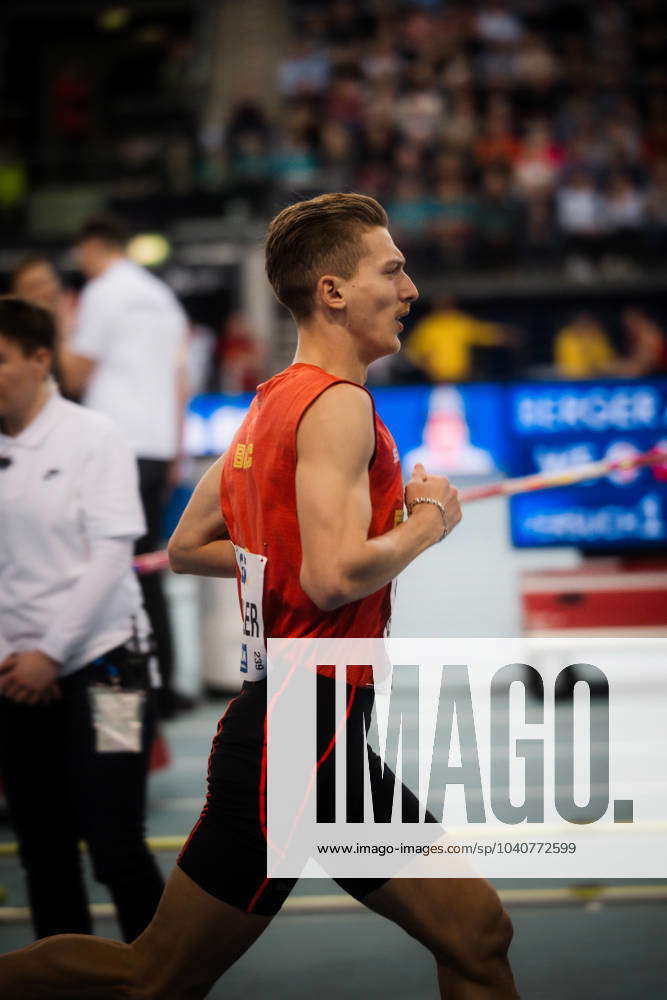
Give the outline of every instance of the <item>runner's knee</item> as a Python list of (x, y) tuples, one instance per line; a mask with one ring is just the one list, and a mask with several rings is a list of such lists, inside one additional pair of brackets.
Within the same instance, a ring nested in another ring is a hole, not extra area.
[(197, 967), (193, 970), (190, 963), (184, 963), (178, 949), (160, 927), (159, 913), (147, 930), (129, 946), (133, 954), (132, 1000), (182, 1000), (186, 996), (190, 1000), (207, 995), (212, 985), (204, 970)]
[(496, 980), (499, 968), (504, 965), (513, 935), (513, 927), (508, 914), (497, 900), (497, 904), (489, 908), (475, 920), (459, 927), (455, 941), (444, 941), (441, 948), (434, 952), (436, 960), (439, 964), (454, 967), (467, 978), (482, 984), (493, 984)]
[(513, 926), (510, 918), (507, 912), (501, 908), (500, 912), (495, 920), (493, 930), (488, 943), (492, 946), (492, 954), (498, 957), (504, 958), (507, 954), (513, 938)]
[(513, 934), (513, 928), (508, 913), (499, 905), (491, 917), (476, 928), (470, 936), (468, 947), (463, 952), (462, 970), (468, 977), (481, 983), (494, 983), (499, 965), (505, 962)]
[[(45, 989), (37, 991), (38, 996), (69, 996), (100, 995), (103, 987), (105, 996), (112, 996), (118, 1000), (144, 1000), (136, 960), (131, 948), (122, 942), (110, 941), (89, 936), (65, 934), (45, 938), (15, 955), (20, 978), (32, 982), (33, 969), (40, 975), (34, 981)], [(21, 993), (14, 994), (3, 991), (1, 995), (9, 1000), (13, 997), (25, 996), (24, 987)]]

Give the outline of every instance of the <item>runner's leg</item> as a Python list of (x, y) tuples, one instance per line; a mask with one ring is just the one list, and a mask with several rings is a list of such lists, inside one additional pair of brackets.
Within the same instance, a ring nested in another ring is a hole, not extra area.
[[(509, 1000), (518, 996), (507, 957), (513, 928), (494, 888), (482, 878), (469, 877), (397, 877), (378, 884), (379, 880), (335, 879), (344, 889), (371, 909), (396, 923), (427, 947), (436, 959), (441, 996), (451, 1000)], [(352, 774), (353, 806), (363, 817), (364, 781), (363, 772), (367, 764), (374, 791), (373, 802), (378, 815), (390, 816), (392, 812), (396, 779), (391, 769), (383, 765), (377, 753), (367, 746), (363, 752), (366, 734), (362, 718), (372, 707), (372, 693), (358, 692), (348, 720), (348, 749), (351, 735), (360, 744), (353, 756), (352, 773), (348, 762), (348, 791)], [(412, 791), (403, 784), (401, 795), (404, 810), (413, 815), (419, 815), (419, 803)], [(434, 820), (429, 827), (435, 837), (445, 833)], [(325, 764), (325, 776), (334, 781), (333, 770)]]
[(144, 933), (131, 945), (81, 935), (65, 935), (48, 938), (20, 951), (0, 957), (0, 995), (5, 1000), (57, 1000), (144, 1000), (199, 1000), (206, 996), (216, 981), (248, 948), (270, 923), (271, 918), (247, 913), (218, 900), (202, 890), (177, 867), (171, 875), (155, 917)]
[(518, 996), (507, 955), (512, 936), (511, 922), (492, 886), (482, 878), (397, 878), (389, 881), (361, 900), (366, 906), (396, 923), (428, 948), (436, 959), (441, 996), (450, 1000), (512, 1000)]

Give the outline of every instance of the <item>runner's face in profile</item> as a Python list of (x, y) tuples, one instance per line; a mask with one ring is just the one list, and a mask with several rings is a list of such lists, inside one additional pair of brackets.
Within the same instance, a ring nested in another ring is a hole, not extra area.
[(418, 296), (417, 288), (404, 270), (405, 259), (394, 243), (387, 229), (376, 227), (361, 236), (367, 253), (360, 260), (356, 273), (345, 284), (348, 327), (362, 345), (364, 359), (367, 363), (400, 350), (400, 341), (398, 335), (403, 328), (401, 320), (408, 312), (411, 304)]

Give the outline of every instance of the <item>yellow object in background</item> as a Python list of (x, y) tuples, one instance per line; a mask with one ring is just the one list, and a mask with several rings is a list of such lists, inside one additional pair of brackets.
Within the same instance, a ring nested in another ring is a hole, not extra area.
[(411, 362), (423, 370), (430, 379), (441, 382), (464, 381), (472, 375), (472, 346), (494, 346), (505, 343), (506, 338), (502, 327), (494, 323), (482, 321), (454, 307), (436, 311), (416, 325), (405, 346), (405, 353)]
[(615, 353), (606, 334), (601, 326), (593, 316), (582, 313), (568, 325), (560, 330), (556, 337), (554, 347), (554, 360), (559, 372), (563, 377), (575, 379), (595, 377), (611, 371), (615, 357)]

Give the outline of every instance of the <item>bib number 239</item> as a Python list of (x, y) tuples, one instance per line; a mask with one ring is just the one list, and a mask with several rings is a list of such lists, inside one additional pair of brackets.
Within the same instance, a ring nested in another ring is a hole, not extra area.
[(264, 572), (267, 561), (266, 557), (249, 552), (235, 545), (236, 560), (239, 570), (241, 586), (241, 596), (242, 636), (240, 671), (248, 681), (263, 681), (266, 676), (266, 654), (263, 615)]

